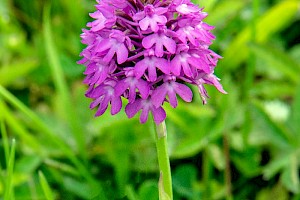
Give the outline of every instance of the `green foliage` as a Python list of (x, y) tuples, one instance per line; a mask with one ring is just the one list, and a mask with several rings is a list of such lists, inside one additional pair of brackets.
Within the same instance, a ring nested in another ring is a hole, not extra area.
[[(84, 67), (75, 64), (83, 47), (79, 37), (81, 30), (90, 19), (87, 14), (93, 11), (93, 0), (58, 0), (48, 1), (0, 0), (0, 121), (1, 125), (0, 144), (0, 200), (47, 199), (107, 199), (158, 200), (159, 176), (152, 123), (139, 124), (137, 117), (129, 120), (123, 111), (114, 117), (107, 113), (99, 118), (93, 118), (93, 112), (88, 109), (90, 101), (84, 97), (85, 87), (82, 83)], [(217, 26), (214, 31), (217, 38), (212, 48), (223, 57), (216, 70), (228, 95), (219, 94), (214, 88), (207, 86), (210, 97), (207, 105), (203, 106), (196, 88), (192, 88), (195, 95), (192, 103), (187, 104), (180, 101), (176, 109), (166, 106), (169, 149), (171, 160), (174, 200), (187, 199), (191, 200), (210, 199), (274, 199), (279, 200), (300, 199), (300, 80), (300, 46), (299, 41), (300, 29), (299, 0), (241, 0), (193, 0), (208, 11), (207, 23)]]

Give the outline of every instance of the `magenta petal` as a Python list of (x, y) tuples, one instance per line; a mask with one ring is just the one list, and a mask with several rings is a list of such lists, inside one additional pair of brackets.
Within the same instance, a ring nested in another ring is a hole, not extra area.
[(97, 116), (101, 116), (106, 110), (107, 109), (110, 98), (109, 96), (105, 96), (103, 99), (103, 101), (101, 102), (99, 107), (95, 115), (97, 118)]
[(128, 117), (128, 118), (132, 118), (133, 116), (137, 114), (137, 113), (141, 108), (142, 107), (141, 102), (143, 100), (139, 99), (133, 102), (134, 103), (127, 104), (125, 108), (125, 112)]
[(153, 108), (152, 111), (153, 117), (156, 124), (158, 124), (162, 122), (164, 119), (165, 121), (166, 115), (166, 114), (165, 110), (161, 107), (157, 108)]
[(119, 113), (122, 107), (122, 103), (121, 98), (120, 96), (116, 96), (112, 98), (111, 101), (111, 114), (114, 115), (118, 113), (118, 111)]
[(153, 104), (156, 108), (162, 106), (163, 103), (167, 94), (167, 89), (166, 91), (165, 85), (162, 85), (155, 89), (151, 96), (151, 100)]
[(146, 37), (142, 40), (142, 44), (144, 48), (148, 49), (152, 47), (156, 41), (157, 39), (157, 34), (153, 34), (151, 35), (150, 35)]
[(100, 104), (103, 99), (102, 98), (98, 98), (94, 100), (90, 105), (90, 109), (94, 109), (96, 106)]
[(134, 101), (135, 101), (136, 97), (136, 90), (135, 86), (131, 86), (129, 90), (128, 100), (130, 104), (131, 103)]
[(108, 63), (111, 61), (115, 53), (115, 51), (112, 47), (105, 56), (104, 55), (103, 62)]
[(170, 64), (171, 64), (171, 71), (174, 75), (179, 76), (181, 71), (181, 68), (180, 55), (176, 55), (174, 59), (172, 60)]
[(134, 68), (135, 75), (137, 78), (141, 78), (145, 72), (145, 71), (147, 68), (148, 67), (144, 61), (143, 59), (142, 61), (141, 61), (137, 63), (136, 64)]
[(146, 17), (140, 21), (139, 24), (140, 28), (144, 31), (147, 30), (150, 24), (150, 19), (147, 17)]
[(142, 98), (145, 99), (148, 97), (150, 90), (148, 83), (140, 79), (138, 80), (138, 84), (136, 84), (136, 86), (138, 89), (140, 93)]
[(163, 44), (170, 53), (175, 54), (176, 50), (176, 44), (174, 40), (165, 36), (164, 36), (162, 40), (162, 42)]
[(155, 46), (155, 55), (158, 57), (162, 57), (164, 55), (163, 46), (163, 42), (160, 41), (162, 40), (157, 40)]
[(150, 111), (149, 107), (144, 107), (142, 110), (140, 117), (140, 121), (142, 124), (146, 122), (148, 118), (149, 112)]
[(118, 64), (122, 64), (123, 63), (127, 60), (128, 56), (128, 50), (124, 44), (120, 44), (116, 51), (117, 55), (117, 60)]
[(192, 77), (193, 75), (191, 70), (191, 66), (186, 62), (182, 62), (181, 64), (183, 69), (184, 74), (188, 76), (188, 77)]
[(176, 93), (173, 91), (169, 91), (168, 94), (170, 105), (174, 108), (176, 108), (178, 104), (177, 97), (176, 98)]
[(110, 49), (112, 45), (111, 40), (107, 39), (103, 40), (99, 43), (99, 44), (95, 50), (98, 52), (102, 52), (109, 49), (109, 47)]
[(155, 66), (148, 66), (148, 72), (149, 80), (152, 82), (156, 81), (157, 77), (157, 74)]
[(157, 22), (152, 19), (150, 22), (150, 26), (152, 31), (155, 32), (157, 32), (159, 28), (157, 24)]
[(121, 96), (125, 91), (128, 87), (129, 85), (125, 80), (121, 80), (115, 85), (114, 90), (114, 92), (116, 96)]
[(170, 63), (166, 60), (162, 58), (157, 58), (156, 61), (156, 67), (160, 69), (160, 70), (166, 74), (169, 74), (170, 72)]
[(191, 102), (192, 100), (193, 94), (189, 87), (183, 84), (175, 82), (173, 82), (172, 85), (175, 91), (183, 100), (187, 102)]

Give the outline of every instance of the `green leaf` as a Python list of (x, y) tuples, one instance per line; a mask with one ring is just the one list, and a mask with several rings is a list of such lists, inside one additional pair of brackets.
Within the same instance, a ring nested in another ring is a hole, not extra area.
[(102, 187), (98, 184), (88, 184), (90, 183), (80, 181), (70, 177), (64, 177), (63, 182), (64, 187), (69, 191), (75, 194), (79, 197), (85, 199), (101, 199), (106, 200), (106, 198), (102, 189)]
[(39, 172), (39, 180), (41, 184), (42, 188), (42, 189), (47, 200), (54, 200), (54, 196), (48, 183), (47, 180), (44, 175), (40, 170)]
[(36, 155), (26, 155), (16, 161), (16, 165), (15, 170), (16, 172), (21, 173), (30, 174), (34, 172), (42, 162), (42, 159)]
[(290, 123), (292, 127), (299, 139), (298, 140), (300, 139), (299, 131), (300, 129), (300, 112), (300, 84), (297, 85), (294, 98), (294, 100), (292, 108), (292, 114), (290, 119), (289, 122)]
[(158, 195), (158, 189), (157, 182), (153, 181), (145, 181), (140, 187), (138, 191), (139, 196), (139, 200), (158, 200), (159, 193)]
[(173, 174), (173, 181), (174, 191), (175, 191), (182, 196), (187, 198), (189, 199), (193, 198), (195, 194), (193, 190), (193, 186), (195, 183), (197, 179), (197, 169), (192, 165), (182, 165), (177, 168)]
[(285, 167), (285, 168), (282, 174), (281, 178), (283, 185), (287, 187), (288, 189), (294, 193), (299, 193), (300, 191), (299, 170), (298, 166), (299, 160), (299, 156), (298, 156), (294, 153), (289, 156), (289, 161)]
[(4, 66), (0, 68), (0, 84), (4, 86), (6, 86), (14, 82), (16, 79), (25, 77), (39, 65), (36, 64), (38, 64), (36, 60), (23, 60), (21, 61), (19, 60), (15, 62), (14, 63), (7, 66)]
[(253, 103), (255, 104), (250, 105), (251, 107), (251, 112), (254, 126), (253, 127), (252, 133), (253, 133), (251, 136), (252, 142), (255, 141), (259, 142), (258, 136), (259, 138), (260, 136), (260, 140), (265, 139), (264, 143), (265, 142), (269, 143), (277, 147), (284, 149), (290, 148), (294, 145), (295, 141), (291, 138), (293, 138), (290, 133), (286, 129), (286, 127), (284, 127), (276, 122), (273, 121), (266, 113), (263, 108), (261, 104), (257, 102)]
[(217, 169), (222, 170), (225, 168), (225, 160), (224, 153), (223, 153), (221, 148), (218, 146), (214, 144), (210, 144), (212, 145), (209, 145), (207, 151), (208, 151), (208, 155), (209, 155), (211, 159), (214, 164), (214, 165)]
[(300, 66), (300, 64), (290, 56), (286, 53), (270, 45), (254, 44), (252, 44), (248, 47), (254, 52), (257, 57), (265, 61), (266, 64), (264, 66), (268, 67), (271, 70), (277, 70), (280, 74), (285, 75), (288, 79), (293, 81), (295, 83), (299, 82)]
[[(296, 13), (298, 12), (299, 6), (299, 0), (289, 0), (287, 1), (281, 1), (276, 5), (270, 9), (262, 16), (260, 18), (257, 22), (256, 27), (256, 37), (257, 35), (256, 42), (263, 43), (269, 40), (269, 39), (274, 33), (278, 32), (293, 22), (295, 18)], [(229, 69), (227, 68), (233, 69), (237, 68), (249, 55), (249, 50), (247, 44), (251, 39), (251, 27), (250, 25), (241, 31), (226, 49), (223, 55), (224, 59), (220, 64), (226, 67), (223, 68)], [(280, 12), (280, 17), (277, 16)]]
[(265, 166), (263, 170), (263, 174), (264, 178), (268, 180), (275, 176), (278, 173), (287, 165), (289, 161), (289, 157), (285, 155), (287, 154), (285, 153), (286, 154), (282, 154), (273, 159), (272, 160), (267, 166)]
[(14, 172), (15, 154), (15, 150), (16, 144), (15, 139), (13, 139), (11, 144), (11, 148), (10, 150), (8, 164), (7, 169), (7, 173), (5, 189), (4, 198), (5, 200), (9, 200), (13, 199), (14, 192), (13, 179)]

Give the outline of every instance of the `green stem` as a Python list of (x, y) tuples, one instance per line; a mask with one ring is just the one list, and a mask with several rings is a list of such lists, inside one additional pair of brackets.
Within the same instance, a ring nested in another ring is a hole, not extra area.
[[(165, 197), (165, 193), (169, 198), (169, 199), (173, 199), (172, 188), (171, 170), (168, 152), (167, 141), (167, 134), (165, 121), (161, 122), (163, 123), (157, 124), (155, 122), (155, 128), (156, 132), (155, 137), (156, 135), (156, 145), (158, 160), (159, 167), (161, 176), (160, 179), (160, 183), (163, 187), (164, 188), (159, 187), (160, 191), (160, 200), (167, 199), (167, 197)], [(163, 190), (163, 191), (160, 190), (164, 189)]]

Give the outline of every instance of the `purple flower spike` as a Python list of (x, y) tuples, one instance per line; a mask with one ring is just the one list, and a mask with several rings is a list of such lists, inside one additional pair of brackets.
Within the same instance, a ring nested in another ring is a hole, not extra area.
[(185, 83), (191, 84), (197, 87), (204, 104), (206, 103), (208, 95), (204, 85), (212, 85), (222, 93), (226, 93), (220, 83), (220, 79), (213, 74), (220, 56), (208, 48), (216, 37), (211, 32), (214, 27), (202, 22), (208, 14), (189, 0), (97, 0), (96, 11), (89, 15), (95, 20), (86, 24), (89, 29), (83, 29), (81, 36), (81, 42), (87, 46), (79, 55), (83, 57), (78, 63), (86, 66), (84, 83), (88, 85), (86, 96), (94, 101), (90, 104), (91, 109), (98, 108), (95, 116), (101, 116), (111, 104), (111, 115), (117, 114), (122, 108), (122, 97), (129, 100), (124, 110), (130, 119), (140, 111), (140, 122), (145, 124), (151, 112), (157, 124), (165, 120), (166, 115), (163, 105), (167, 101), (174, 109), (178, 104), (178, 97), (187, 102), (191, 102), (193, 97), (192, 91)]

